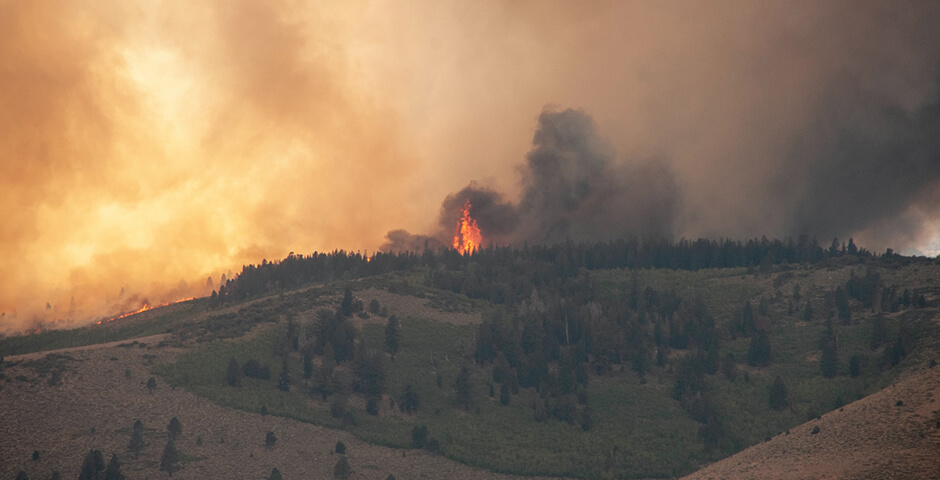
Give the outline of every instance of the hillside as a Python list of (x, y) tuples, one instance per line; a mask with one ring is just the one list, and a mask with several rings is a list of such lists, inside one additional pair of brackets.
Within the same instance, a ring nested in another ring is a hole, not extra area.
[[(578, 247), (563, 261), (537, 253), (488, 252), (472, 257), (355, 260), (340, 267), (340, 279), (322, 269), (323, 279), (277, 287), (282, 268), (310, 265), (290, 259), (245, 272), (253, 284), (233, 282), (221, 294), (68, 334), (52, 332), (0, 340), (5, 359), (0, 387), (0, 407), (6, 412), (0, 441), (1, 475), (12, 478), (20, 469), (39, 479), (55, 470), (72, 477), (89, 448), (120, 454), (128, 478), (156, 477), (168, 419), (177, 415), (185, 428), (178, 445), (184, 460), (178, 477), (265, 478), (275, 466), (288, 478), (328, 475), (339, 455), (329, 454), (338, 439), (347, 445), (354, 478), (425, 477), (479, 478), (496, 473), (594, 478), (669, 478), (697, 472), (693, 478), (747, 477), (774, 478), (774, 467), (828, 477), (828, 473), (907, 472), (916, 477), (930, 471), (894, 468), (888, 459), (914, 465), (938, 444), (928, 422), (937, 420), (937, 369), (928, 366), (938, 355), (939, 266), (932, 261), (866, 254), (820, 257), (803, 264), (764, 263), (758, 268), (613, 268)], [(868, 469), (842, 470), (830, 459), (842, 448), (870, 459)], [(135, 460), (126, 450), (135, 418), (144, 423), (146, 449)], [(881, 438), (903, 439), (904, 458), (879, 445)], [(263, 444), (268, 429), (279, 438), (271, 449)], [(393, 349), (388, 340), (389, 322), (398, 324)], [(878, 435), (860, 436), (858, 431), (871, 426)], [(150, 375), (156, 377), (157, 389), (145, 388)], [(34, 449), (42, 453), (39, 463), (29, 459)], [(805, 465), (806, 471), (788, 467), (786, 461)], [(30, 352), (61, 349), (45, 357)], [(773, 393), (778, 377), (785, 394)], [(802, 431), (819, 425), (818, 436)]]
[(870, 478), (887, 479), (940, 478), (940, 463), (937, 459), (940, 452), (940, 368), (926, 363), (903, 374), (900, 379), (885, 389), (807, 422), (721, 461), (717, 462), (683, 478), (689, 480), (726, 479), (859, 479)]

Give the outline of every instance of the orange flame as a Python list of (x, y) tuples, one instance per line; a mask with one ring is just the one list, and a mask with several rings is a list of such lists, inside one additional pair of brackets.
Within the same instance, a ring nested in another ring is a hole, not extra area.
[(482, 246), (482, 235), (475, 220), (470, 216), (471, 204), (468, 199), (462, 210), (461, 217), (458, 222), (452, 245), (461, 254), (471, 254)]
[(165, 303), (151, 307), (148, 303), (144, 303), (139, 309), (134, 311), (123, 313), (119, 315), (106, 320), (100, 320), (95, 324), (100, 325), (106, 322), (111, 322), (144, 312), (150, 310), (171, 305), (188, 301), (195, 299), (195, 297), (189, 297), (170, 302)]

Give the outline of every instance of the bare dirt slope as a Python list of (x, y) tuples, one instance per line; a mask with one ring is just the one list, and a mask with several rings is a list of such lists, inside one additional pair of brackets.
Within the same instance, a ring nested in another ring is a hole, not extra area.
[[(925, 365), (904, 375), (896, 383), (885, 389), (795, 428), (768, 441), (754, 446), (687, 476), (684, 480), (731, 479), (940, 479), (940, 366), (930, 367)], [(818, 433), (812, 433), (818, 426)]]
[[(24, 469), (30, 478), (47, 479), (55, 469), (65, 478), (77, 478), (83, 455), (91, 449), (102, 450), (106, 461), (116, 452), (125, 465), (123, 471), (129, 480), (166, 478), (166, 474), (159, 471), (159, 460), (166, 441), (166, 425), (176, 415), (183, 424), (183, 437), (176, 443), (187, 460), (173, 478), (188, 479), (222, 478), (259, 480), (267, 478), (273, 468), (278, 468), (286, 479), (330, 478), (339, 456), (331, 453), (337, 441), (343, 441), (348, 447), (347, 457), (353, 469), (352, 479), (385, 479), (390, 473), (401, 479), (434, 478), (472, 479), (512, 477), (472, 468), (422, 451), (393, 449), (364, 443), (347, 433), (287, 419), (227, 409), (181, 389), (174, 390), (159, 380), (152, 394), (145, 387), (151, 364), (171, 361), (178, 351), (170, 348), (102, 347), (76, 350), (39, 361), (66, 366), (58, 386), (49, 386), (50, 373), (40, 378), (42, 368), (25, 361), (4, 369), (10, 380), (0, 382), (0, 478), (11, 478)], [(134, 419), (140, 419), (145, 427), (144, 439), (147, 445), (137, 460), (126, 452)], [(279, 440), (273, 448), (265, 448), (264, 439), (267, 431), (274, 431)], [(31, 458), (34, 450), (40, 451), (40, 461), (34, 462)]]

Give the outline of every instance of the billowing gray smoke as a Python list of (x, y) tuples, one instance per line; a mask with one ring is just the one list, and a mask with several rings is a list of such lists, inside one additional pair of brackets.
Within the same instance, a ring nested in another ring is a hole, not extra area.
[(534, 136), (533, 148), (528, 154), (523, 169), (523, 195), (519, 207), (521, 221), (515, 239), (545, 243), (552, 243), (566, 240), (604, 240), (623, 236), (672, 237), (675, 226), (679, 203), (678, 189), (669, 168), (661, 163), (616, 163), (613, 148), (597, 135), (594, 123), (590, 116), (581, 111), (568, 109), (560, 112), (544, 111), (539, 118), (539, 127)]
[[(442, 204), (439, 222), (440, 230), (433, 237), (448, 245), (464, 204), (469, 200), (472, 206), (471, 213), (483, 234), (485, 245), (521, 244), (525, 242), (550, 244), (567, 240), (602, 240), (629, 236), (671, 238), (676, 227), (680, 196), (672, 173), (665, 164), (652, 162), (638, 163), (617, 162), (613, 148), (598, 136), (593, 119), (583, 111), (569, 109), (561, 111), (546, 110), (541, 113), (531, 149), (519, 169), (521, 173), (522, 197), (518, 205), (505, 201), (500, 193), (472, 182), (467, 187), (447, 197)], [(396, 230), (389, 233), (383, 250), (400, 251), (425, 244), (426, 237)]]
[(520, 220), (517, 208), (510, 203), (503, 200), (502, 195), (491, 189), (479, 186), (476, 182), (472, 182), (467, 187), (445, 198), (442, 205), (439, 220), (439, 225), (447, 241), (453, 236), (457, 220), (461, 215), (461, 210), (469, 199), (472, 206), (471, 213), (482, 232), (485, 232), (486, 243), (500, 245), (510, 243)]
[(798, 186), (793, 202), (790, 231), (815, 234), (827, 240), (835, 236), (844, 236), (876, 226), (893, 238), (914, 238), (925, 219), (916, 217), (934, 209), (935, 199), (928, 198), (940, 185), (940, 96), (910, 111), (872, 96), (851, 91), (844, 91), (820, 108), (829, 114), (811, 124), (793, 152), (792, 170), (781, 174), (784, 183)]

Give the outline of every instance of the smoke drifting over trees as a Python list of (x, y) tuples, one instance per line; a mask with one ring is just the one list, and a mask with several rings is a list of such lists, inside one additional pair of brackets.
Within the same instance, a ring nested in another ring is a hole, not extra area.
[(679, 205), (678, 192), (672, 172), (664, 163), (616, 163), (613, 148), (597, 135), (593, 119), (583, 112), (569, 109), (560, 112), (544, 111), (539, 117), (539, 124), (533, 140), (533, 148), (527, 155), (523, 173), (523, 193), (519, 208), (522, 219), (519, 238), (539, 242), (555, 242), (570, 238), (574, 240), (600, 240), (631, 235), (647, 237), (672, 237)]
[[(926, 221), (936, 213), (940, 175), (940, 78), (929, 102), (909, 110), (865, 92), (844, 92), (829, 100), (823, 109), (828, 115), (809, 125), (806, 134), (798, 140), (794, 155), (795, 171), (782, 174), (782, 180), (798, 187), (792, 208), (792, 218), (788, 231), (812, 233), (827, 238), (846, 235), (875, 227), (878, 231), (870, 232), (879, 243), (897, 239), (909, 240), (915, 238)], [(940, 62), (940, 53), (935, 60)]]
[(499, 192), (473, 182), (463, 189), (446, 197), (442, 205), (439, 221), (440, 231), (432, 237), (408, 234), (405, 230), (390, 231), (384, 250), (397, 251), (449, 243), (461, 208), (468, 199), (472, 206), (471, 214), (484, 234), (485, 245), (497, 245), (531, 243), (555, 243), (569, 239), (577, 241), (600, 240), (626, 237), (669, 238), (673, 236), (679, 210), (679, 192), (672, 173), (667, 165), (653, 162), (633, 163), (617, 162), (613, 147), (599, 136), (593, 119), (583, 111), (571, 109), (556, 111), (546, 109), (539, 116), (532, 148), (519, 168), (523, 194), (519, 204), (507, 202)]

